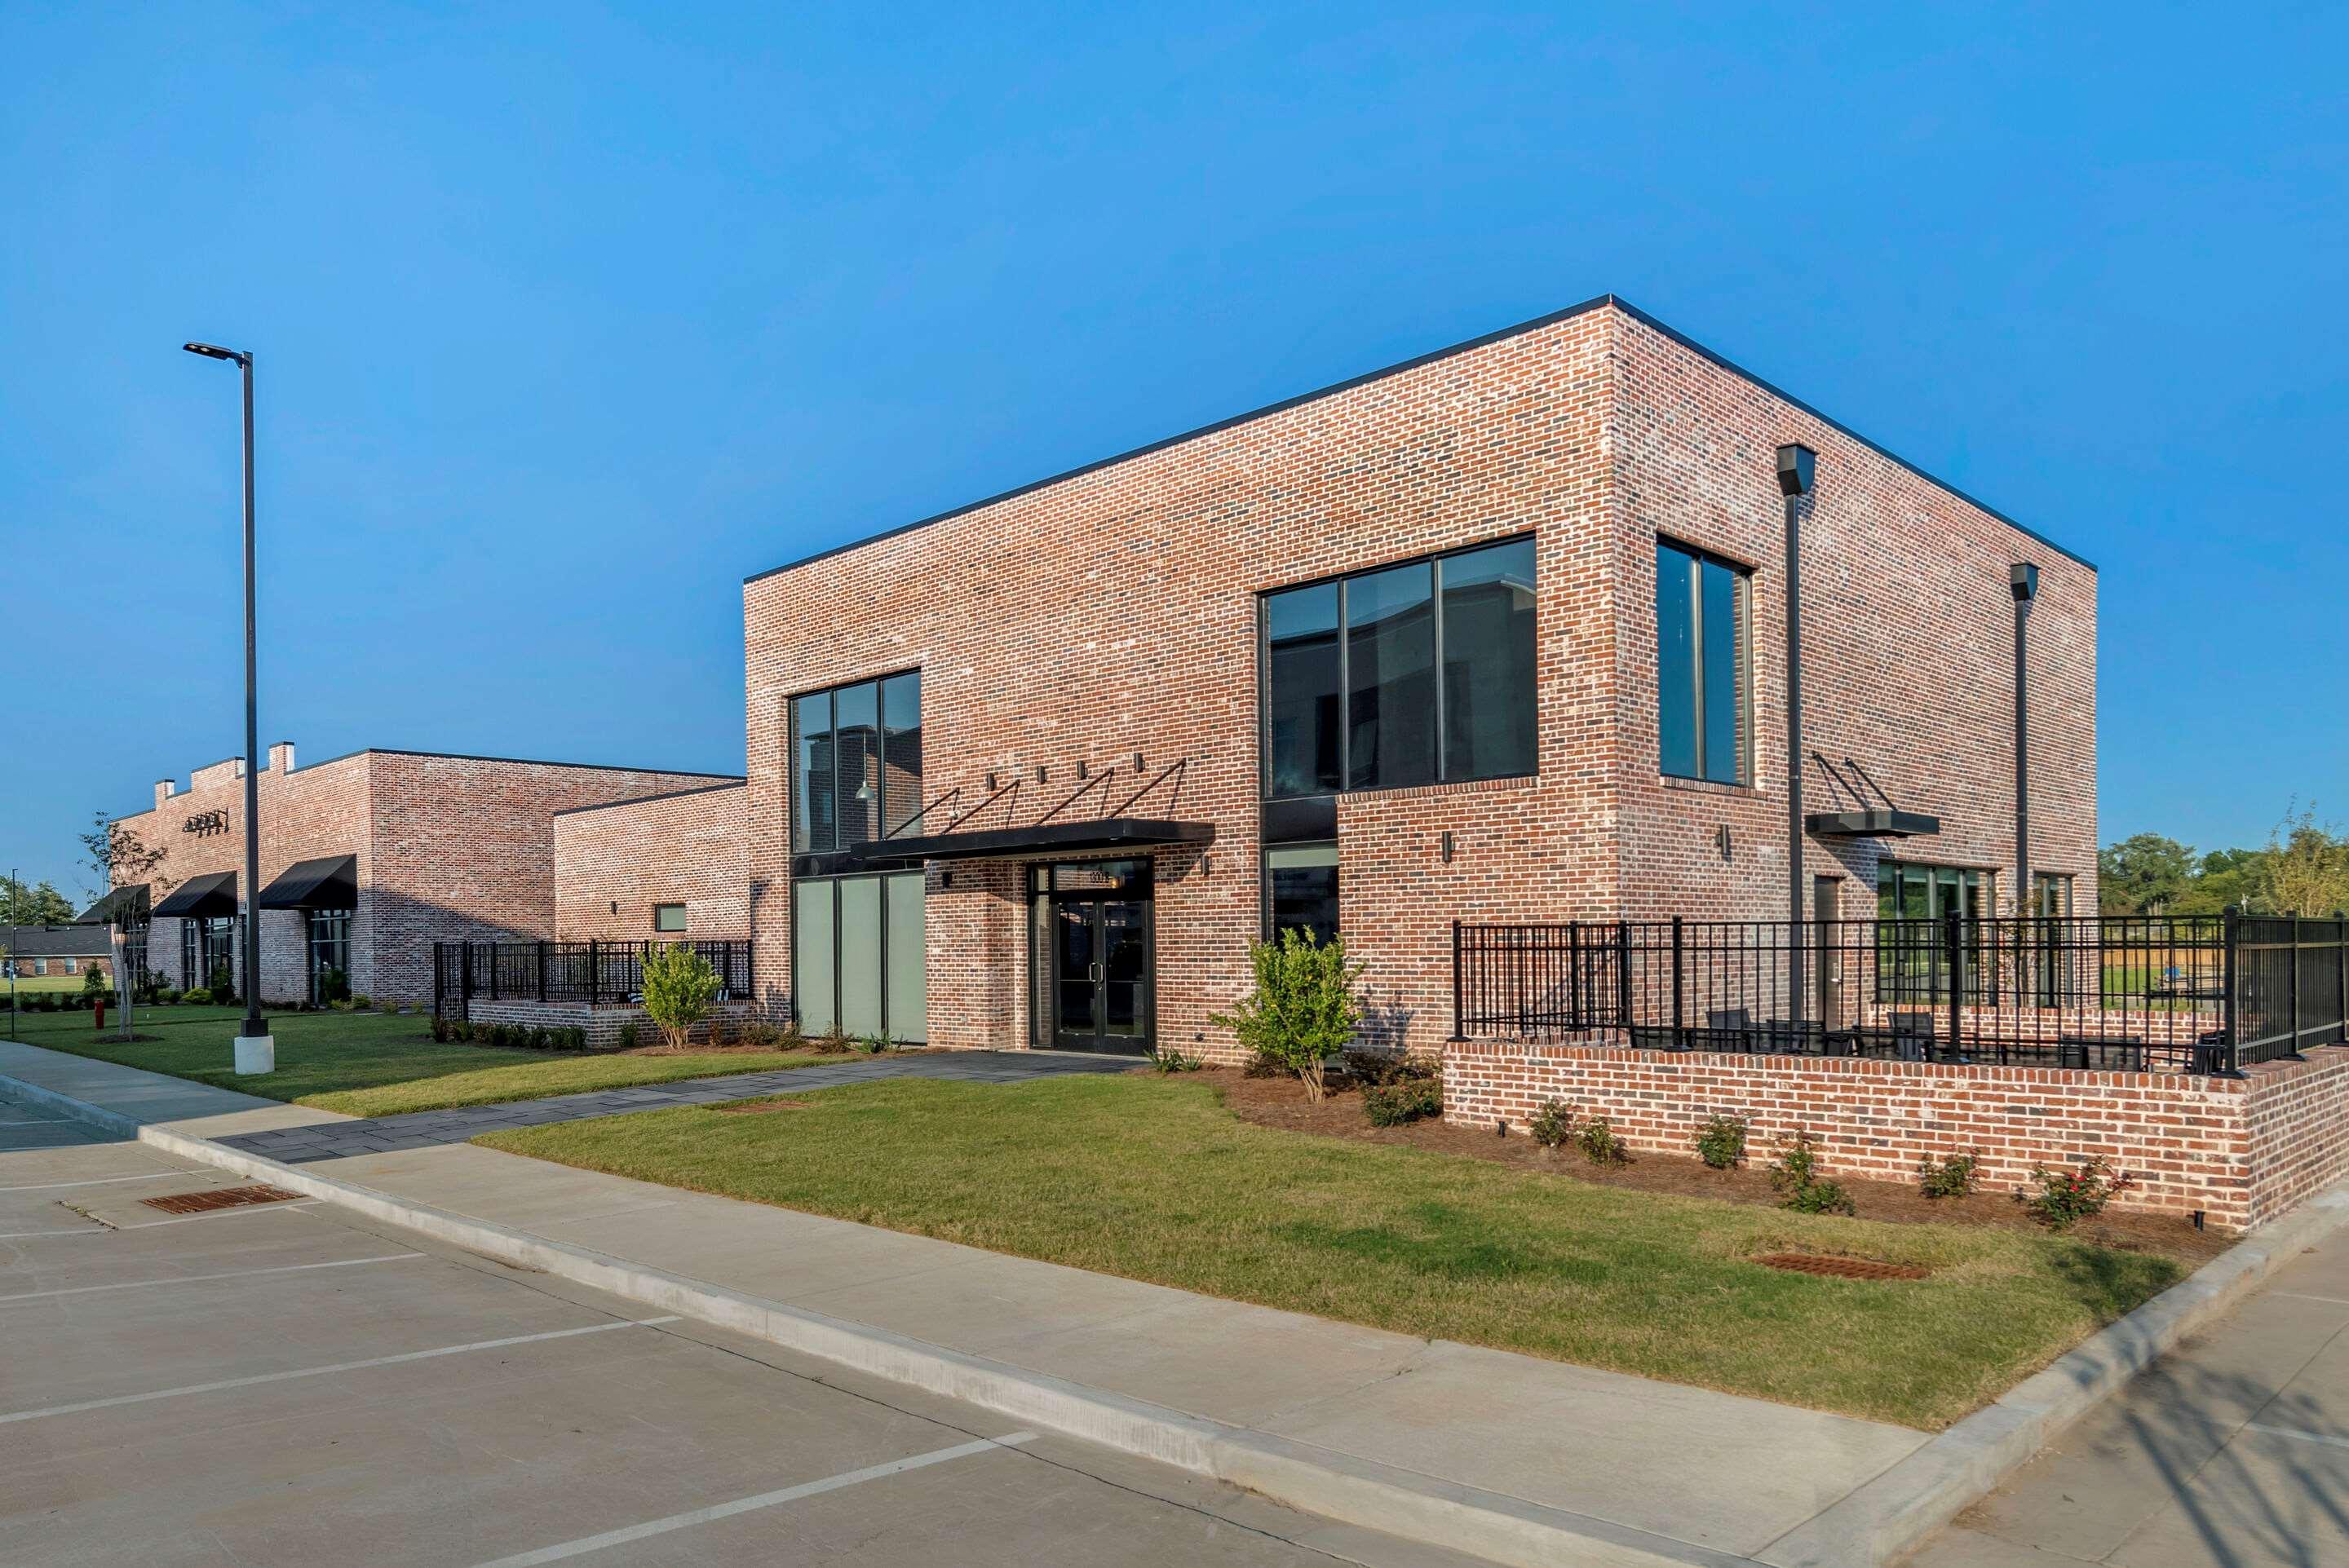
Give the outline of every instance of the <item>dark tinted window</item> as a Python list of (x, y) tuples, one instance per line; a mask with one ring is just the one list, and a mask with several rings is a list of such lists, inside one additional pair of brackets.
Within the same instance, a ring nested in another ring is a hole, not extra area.
[(903, 828), (922, 810), (922, 733), (920, 674), (916, 671), (797, 697), (789, 705), (792, 778), (792, 852), (820, 853), (846, 849)]
[(1293, 928), (1309, 932), (1324, 944), (1335, 940), (1339, 933), (1339, 896), (1337, 845), (1330, 843), (1272, 846), (1266, 851), (1266, 876), (1268, 933), (1275, 941), (1283, 929)]
[(885, 809), (885, 832), (900, 829), (920, 812), (922, 782), (921, 680), (917, 670), (892, 677), (881, 683), (883, 801)]
[(1681, 777), (1699, 777), (1696, 686), (1693, 558), (1672, 547), (1660, 544), (1656, 554), (1660, 749), (1660, 768), (1664, 774)]
[(1340, 673), (1339, 634), (1339, 586), (1332, 582), (1267, 596), (1265, 603), (1268, 678), (1266, 726), (1268, 789), (1277, 798), (1334, 792), (1342, 788), (1340, 741)]
[(1345, 583), (1349, 701), (1348, 782), (1352, 789), (1390, 788), (1429, 783), (1435, 779), (1434, 624), (1431, 565), (1425, 562), (1358, 576)]
[(1443, 603), (1442, 635), (1444, 686), (1444, 779), (1487, 779), (1531, 773), (1536, 768), (1534, 542), (1525, 539), (1444, 558), (1437, 563)]
[(800, 698), (792, 704), (793, 740), (793, 848), (795, 852), (823, 852), (837, 848), (833, 788), (833, 754), (831, 696), (828, 693)]
[(1656, 559), (1659, 770), (1669, 775), (1738, 784), (1748, 780), (1747, 573), (1740, 567), (1660, 541)]
[(686, 904), (678, 903), (656, 904), (654, 911), (654, 930), (664, 933), (684, 933), (688, 927)]
[(878, 838), (881, 789), (879, 717), (876, 687), (869, 683), (838, 688), (833, 695), (835, 744), (837, 748), (836, 796), (842, 848)]

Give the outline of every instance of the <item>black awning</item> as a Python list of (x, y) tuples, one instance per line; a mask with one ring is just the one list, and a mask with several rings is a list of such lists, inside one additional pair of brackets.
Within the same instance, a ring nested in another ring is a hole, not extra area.
[(235, 915), (238, 912), (235, 872), (225, 872), (191, 877), (165, 897), (151, 912), (155, 918), (202, 919)]
[(109, 924), (119, 921), (134, 921), (147, 916), (149, 909), (149, 885), (142, 883), (116, 888), (101, 897), (77, 918), (77, 924)]
[(1939, 819), (1929, 815), (1892, 809), (1880, 809), (1810, 815), (1806, 818), (1806, 830), (1815, 836), (1852, 838), (1869, 837), (1893, 838), (1938, 834), (1941, 827)]
[(857, 844), (851, 853), (859, 863), (870, 865), (932, 860), (1001, 858), (1212, 843), (1216, 832), (1214, 823), (1147, 819), (1116, 818), (908, 837)]
[(317, 858), (295, 863), (266, 885), (259, 896), (259, 906), (264, 909), (295, 910), (347, 910), (356, 908), (357, 883), (355, 854)]

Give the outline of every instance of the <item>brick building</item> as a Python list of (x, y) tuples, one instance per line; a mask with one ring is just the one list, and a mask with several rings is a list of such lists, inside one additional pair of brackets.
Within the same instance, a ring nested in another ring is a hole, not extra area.
[(1374, 1037), (1433, 1049), (1451, 1029), (1451, 923), (1672, 913), (1783, 918), (1786, 907), (1784, 539), (1775, 451), (1798, 442), (1817, 452), (1817, 486), (1803, 514), (1806, 791), (1817, 820), (1802, 867), (1815, 908), (1846, 914), (2013, 908), (2016, 895), (2013, 566), (2038, 567), (2029, 647), (2032, 898), (2039, 908), (2094, 909), (2096, 576), (2094, 568), (1610, 296), (784, 566), (746, 582), (749, 913), (766, 1003), (809, 1026), (968, 1046), (1231, 1051), (1211, 1019), (1246, 988), (1248, 942), (1285, 923), (1340, 932), (1364, 969)]
[[(716, 775), (370, 748), (297, 769), (292, 743), (273, 744), (256, 787), (263, 822), (260, 900), (263, 1000), (280, 1004), (319, 999), (321, 982), (338, 973), (350, 991), (381, 999), (422, 1002), (430, 996), (434, 941), (549, 938), (555, 933), (555, 811), (709, 786)], [(104, 908), (143, 906), (150, 969), (176, 985), (203, 985), (223, 965), (243, 985), (238, 920), (244, 848), (243, 759), (232, 758), (194, 770), (185, 789), (160, 780), (151, 810), (117, 819), (114, 826), (164, 854), (151, 887), (117, 890)]]
[(554, 815), (555, 936), (566, 940), (741, 940), (749, 936), (746, 821), (747, 786), (740, 779), (669, 793), (566, 810)]
[(82, 924), (53, 925), (0, 924), (0, 973), (10, 967), (21, 978), (78, 976), (91, 969), (109, 975), (112, 962), (109, 938), (104, 931)]

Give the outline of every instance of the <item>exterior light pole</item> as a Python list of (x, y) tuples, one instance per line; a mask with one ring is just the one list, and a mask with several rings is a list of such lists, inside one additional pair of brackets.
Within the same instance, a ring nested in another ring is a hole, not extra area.
[(1789, 1022), (1795, 1036), (1800, 1036), (1805, 1003), (1804, 942), (1805, 911), (1800, 626), (1800, 512), (1803, 501), (1814, 490), (1816, 452), (1801, 444), (1786, 444), (1776, 449), (1776, 472), (1784, 505), (1785, 577), (1786, 742), (1788, 814)]
[(2035, 915), (2030, 872), (2027, 732), (2027, 618), (2037, 592), (2039, 571), (2034, 563), (2016, 563), (2011, 566), (2010, 586), (2014, 606), (2014, 696), (2015, 841), (2017, 863), (2016, 913)]
[(274, 1066), (274, 1044), (260, 1008), (259, 881), (258, 747), (257, 736), (254, 535), (254, 356), (249, 353), (191, 341), (183, 346), (186, 352), (238, 365), (243, 377), (243, 424), (245, 734), (243, 773), (244, 839), (243, 958), (245, 1016), (234, 1043), (234, 1070), (241, 1075), (272, 1072)]

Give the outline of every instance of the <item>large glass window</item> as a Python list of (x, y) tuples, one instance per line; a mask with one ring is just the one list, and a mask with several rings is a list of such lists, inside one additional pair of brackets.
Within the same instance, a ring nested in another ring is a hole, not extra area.
[(347, 910), (312, 910), (305, 912), (309, 1001), (317, 1005), (347, 999), (351, 994), (349, 980), (349, 933), (352, 911)]
[(792, 882), (794, 1003), (800, 1028), (810, 1036), (840, 1034), (907, 1043), (926, 1041), (926, 1016), (924, 878), (918, 872), (879, 875), (801, 879)]
[(1536, 770), (1534, 542), (1528, 537), (1268, 594), (1263, 600), (1265, 792), (1273, 799), (1526, 774)]
[(793, 853), (824, 853), (887, 836), (909, 824), (922, 810), (921, 679), (917, 670), (793, 698), (790, 706)]
[(216, 976), (226, 986), (233, 985), (235, 920), (228, 915), (200, 920), (184, 919), (181, 922), (182, 943), (182, 985), (187, 987), (209, 987)]
[[(1878, 866), (1878, 985), (1879, 1001), (1889, 1005), (1923, 1005), (1948, 1001), (1950, 991), (1947, 944), (1940, 922), (1950, 913), (1967, 920), (1989, 913), (1993, 880), (1978, 870), (1886, 861)], [(1997, 993), (1995, 977), (1985, 973), (1980, 928), (1970, 924), (1962, 932), (1970, 995)]]
[(1339, 863), (1335, 842), (1269, 846), (1266, 851), (1267, 931), (1276, 942), (1281, 931), (1291, 927), (1310, 933), (1323, 944), (1335, 940), (1339, 934)]
[(1656, 553), (1656, 609), (1658, 639), (1659, 767), (1663, 774), (1729, 783), (1751, 780), (1748, 664), (1749, 573), (1743, 568), (1661, 540)]

